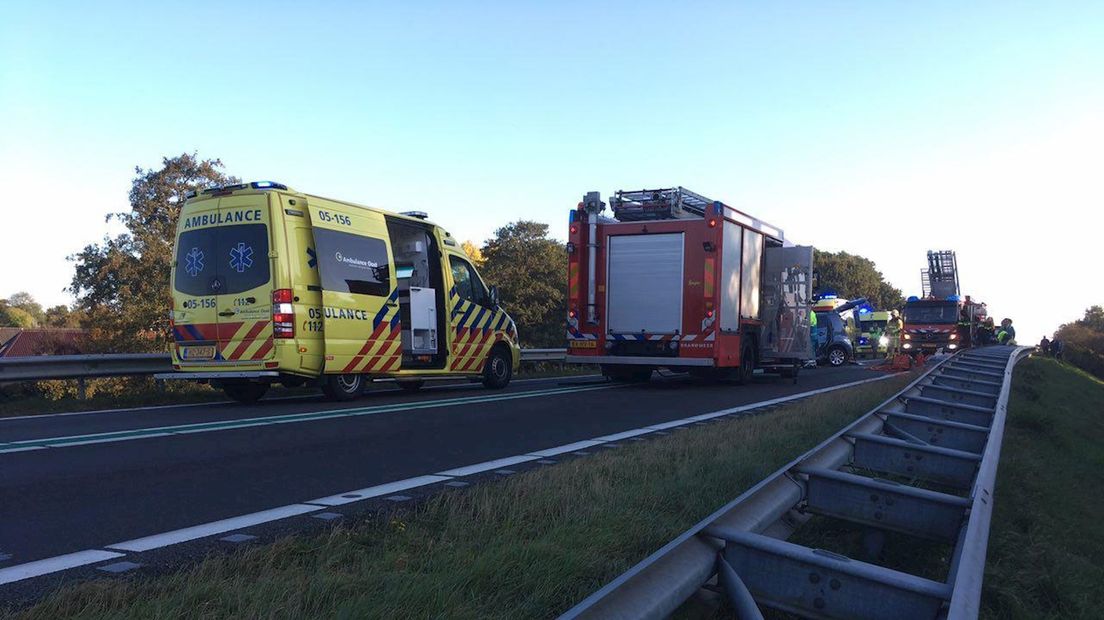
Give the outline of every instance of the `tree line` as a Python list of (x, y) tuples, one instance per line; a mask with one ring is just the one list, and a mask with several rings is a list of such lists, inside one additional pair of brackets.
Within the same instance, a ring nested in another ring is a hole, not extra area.
[[(56, 307), (44, 311), (24, 294), (17, 294), (0, 304), (0, 323), (22, 326), (72, 324), (86, 328), (89, 351), (116, 352), (162, 351), (169, 345), (170, 273), (177, 220), (188, 191), (240, 182), (238, 178), (227, 173), (220, 159), (202, 159), (193, 153), (164, 158), (159, 169), (136, 168), (127, 210), (108, 215), (107, 220), (122, 223), (126, 232), (87, 246), (68, 258), (74, 263), (74, 274), (68, 291), (76, 298), (72, 308)], [(565, 244), (550, 236), (549, 225), (523, 219), (501, 227), (481, 245), (466, 241), (462, 247), (477, 265), (485, 281), (498, 287), (502, 304), (516, 322), (523, 347), (563, 347), (567, 281), (567, 257)], [(866, 297), (878, 307), (898, 307), (902, 301), (901, 291), (888, 284), (870, 259), (846, 253), (816, 252), (815, 261), (821, 289), (833, 288), (841, 297)]]
[(1086, 309), (1082, 318), (1072, 322), (1063, 324), (1054, 333), (1053, 340), (1062, 341), (1064, 359), (1095, 376), (1104, 379), (1104, 307), (1096, 304)]

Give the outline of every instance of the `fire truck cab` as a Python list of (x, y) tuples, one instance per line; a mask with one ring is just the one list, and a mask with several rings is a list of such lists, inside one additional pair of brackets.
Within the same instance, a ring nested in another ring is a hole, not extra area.
[(610, 200), (613, 218), (602, 215), (606, 205), (598, 192), (589, 192), (569, 216), (568, 267), (567, 362), (601, 364), (604, 374), (616, 380), (647, 381), (654, 369), (665, 368), (711, 377), (731, 377), (746, 382), (756, 367), (775, 367), (785, 376), (795, 377), (803, 361), (812, 357), (808, 318), (812, 294), (812, 247), (796, 247), (786, 242), (782, 230), (722, 203), (680, 188), (616, 192)]

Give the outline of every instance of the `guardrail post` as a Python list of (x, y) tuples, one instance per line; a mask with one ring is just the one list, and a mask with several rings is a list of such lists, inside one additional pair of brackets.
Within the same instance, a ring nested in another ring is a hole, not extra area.
[(79, 400), (86, 400), (87, 396), (86, 385), (86, 379), (82, 377), (77, 379), (77, 389), (78, 393), (77, 395)]

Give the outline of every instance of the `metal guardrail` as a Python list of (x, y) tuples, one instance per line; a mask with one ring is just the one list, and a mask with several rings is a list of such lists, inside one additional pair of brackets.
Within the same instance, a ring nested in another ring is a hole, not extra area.
[[(143, 376), (172, 371), (169, 354), (147, 353), (143, 354), (94, 354), (90, 355), (36, 356), (0, 358), (0, 383), (62, 379), (82, 379), (124, 376)], [(521, 362), (564, 361), (565, 349), (521, 349)]]
[(80, 379), (123, 376), (139, 376), (171, 371), (171, 360), (169, 354), (148, 353), (138, 354), (47, 355), (6, 358), (0, 358), (0, 383), (60, 379)]
[[(974, 619), (978, 614), (997, 467), (1003, 435), (1012, 369), (1031, 348), (1002, 346), (966, 351), (940, 362), (888, 400), (759, 483), (566, 612), (561, 618), (665, 618), (702, 588), (725, 593), (740, 619), (761, 618), (760, 607), (777, 609), (810, 618), (925, 618)], [(831, 517), (834, 522), (854, 525), (863, 535), (864, 555), (878, 556), (887, 531), (907, 534), (917, 540), (955, 546), (943, 582), (785, 541), (814, 515)]]

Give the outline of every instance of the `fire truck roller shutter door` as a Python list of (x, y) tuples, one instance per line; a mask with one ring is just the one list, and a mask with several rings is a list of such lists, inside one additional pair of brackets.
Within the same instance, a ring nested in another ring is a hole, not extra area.
[(607, 258), (608, 262), (607, 305), (608, 329), (615, 333), (671, 334), (680, 331), (682, 324), (684, 260), (684, 233), (665, 233), (661, 234), (620, 235), (609, 237)]

